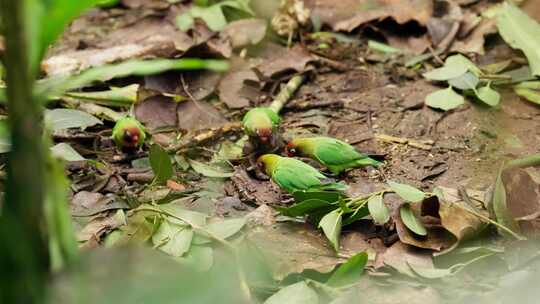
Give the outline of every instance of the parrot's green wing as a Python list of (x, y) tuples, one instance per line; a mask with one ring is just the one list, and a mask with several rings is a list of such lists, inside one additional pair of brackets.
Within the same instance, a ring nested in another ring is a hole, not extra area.
[(312, 187), (322, 185), (321, 179), (327, 178), (324, 175), (314, 168), (298, 160), (289, 158), (285, 158), (280, 160), (272, 174), (272, 178), (280, 187), (285, 189), (290, 192), (298, 190), (306, 190)]
[(367, 156), (362, 154), (357, 151), (350, 145), (339, 140), (330, 138), (321, 138), (319, 143), (316, 147), (314, 152), (314, 156), (322, 163), (326, 165), (343, 165), (348, 164), (355, 161), (359, 159), (366, 158)]

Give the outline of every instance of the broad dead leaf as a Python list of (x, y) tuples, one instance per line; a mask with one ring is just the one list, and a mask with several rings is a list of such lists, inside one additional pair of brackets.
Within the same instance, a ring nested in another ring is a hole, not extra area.
[(378, 0), (374, 1), (364, 0), (344, 0), (340, 1), (324, 0), (311, 0), (305, 1), (306, 5), (312, 12), (312, 16), (318, 16), (322, 22), (329, 25), (336, 31), (351, 31), (361, 25), (371, 21), (380, 20), (389, 17), (393, 19), (401, 25), (409, 21), (414, 20), (422, 25), (426, 24), (427, 20), (431, 17), (433, 8), (432, 1), (422, 0), (392, 1), (394, 0)]
[(247, 234), (247, 239), (260, 249), (260, 250), (270, 262), (271, 270), (274, 278), (279, 280), (293, 273), (299, 273), (307, 269), (313, 269), (325, 273), (331, 271), (337, 264), (345, 262), (342, 258), (337, 257), (334, 251), (330, 246), (328, 241), (321, 233), (314, 231), (312, 226), (307, 224), (287, 223), (280, 223), (273, 226), (265, 227), (260, 226), (255, 228)]

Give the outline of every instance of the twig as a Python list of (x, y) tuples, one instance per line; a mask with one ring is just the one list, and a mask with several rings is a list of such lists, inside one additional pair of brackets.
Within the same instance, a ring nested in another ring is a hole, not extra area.
[(389, 143), (395, 143), (407, 145), (416, 148), (429, 151), (433, 148), (433, 141), (429, 140), (422, 141), (422, 142), (411, 139), (392, 136), (384, 134), (375, 134), (374, 137), (378, 140)]
[(306, 76), (303, 75), (296, 75), (290, 79), (284, 88), (280, 92), (272, 102), (269, 108), (273, 110), (274, 112), (279, 113), (285, 104), (289, 101), (292, 96), (303, 82)]
[(201, 145), (207, 142), (233, 132), (238, 132), (242, 130), (242, 124), (239, 122), (234, 122), (232, 123), (228, 123), (222, 126), (210, 129), (199, 134), (194, 136), (186, 142), (181, 143), (167, 148), (169, 152), (175, 151), (178, 153), (186, 152), (184, 151), (196, 146)]

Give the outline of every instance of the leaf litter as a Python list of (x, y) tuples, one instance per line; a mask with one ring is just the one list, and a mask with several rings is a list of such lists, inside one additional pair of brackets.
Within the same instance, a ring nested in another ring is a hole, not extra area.
[[(307, 301), (324, 303), (345, 297), (338, 289), (355, 283), (371, 286), (368, 296), (383, 297), (376, 288), (397, 282), (416, 287), (383, 296), (399, 298), (419, 292), (435, 303), (462, 284), (459, 275), (467, 275), (488, 260), (499, 259), (509, 264), (514, 241), (537, 232), (539, 177), (536, 163), (527, 168), (496, 170), (511, 156), (537, 154), (538, 138), (529, 135), (540, 126), (537, 106), (520, 101), (508, 88), (529, 101), (537, 102), (535, 82), (524, 82), (507, 71), (528, 65), (535, 76), (534, 53), (518, 41), (508, 41), (509, 34), (519, 38), (534, 30), (537, 22), (527, 18), (514, 23), (517, 8), (509, 7), (497, 16), (498, 31), (510, 46), (484, 39), (495, 32), (493, 19), (482, 12), (493, 7), (485, 0), (434, 7), (430, 1), (332, 3), (323, 1), (292, 1), (278, 12), (294, 19), (295, 27), (287, 41), (268, 37), (268, 28), (276, 24), (266, 19), (254, 19), (246, 1), (225, 1), (217, 8), (182, 2), (153, 4), (137, 1), (122, 1), (122, 6), (92, 11), (72, 23), (58, 44), (51, 49), (41, 68), (47, 77), (41, 88), (61, 103), (49, 103), (46, 118), (53, 130), (93, 134), (85, 139), (56, 139), (55, 153), (70, 162), (67, 175), (73, 180), (71, 210), (80, 246), (99, 256), (102, 246), (116, 248), (123, 244), (144, 244), (166, 253), (176, 261), (168, 267), (192, 267), (203, 273), (222, 269), (240, 294), (247, 282), (241, 266), (231, 272), (220, 259), (241, 261), (243, 252), (235, 246), (244, 246), (261, 255), (272, 279), (252, 286), (260, 302)], [(252, 106), (269, 105), (295, 74), (304, 74), (305, 80), (282, 113), (284, 142), (296, 134), (327, 135), (341, 139), (385, 163), (381, 168), (355, 168), (336, 178), (350, 185), (362, 185), (343, 198), (316, 192), (290, 197), (259, 175), (243, 152), (242, 129), (231, 127)], [(142, 148), (131, 153), (118, 152), (109, 139), (115, 117), (133, 115), (147, 127), (151, 136)], [(157, 66), (130, 64), (130, 59), (177, 58), (186, 55), (205, 58), (231, 58), (231, 70), (221, 75), (224, 65), (206, 72), (181, 72), (171, 59)], [(423, 41), (419, 48), (426, 56), (407, 69), (404, 63), (411, 58), (411, 36), (405, 44), (396, 44), (395, 27)], [(511, 284), (511, 275), (523, 275), (516, 269), (499, 282), (488, 275), (474, 283), (496, 296), (498, 284)], [(318, 23), (326, 30), (346, 32), (348, 36), (320, 40), (304, 37)], [(525, 56), (515, 53), (517, 61), (495, 69), (485, 66), (506, 60), (510, 47), (522, 50)], [(69, 92), (51, 89), (56, 81), (73, 75), (80, 78), (61, 83)], [(102, 117), (82, 104), (95, 104), (112, 111)], [(523, 146), (510, 145), (504, 128), (510, 128)], [(229, 212), (219, 213), (216, 207), (235, 200)], [(128, 177), (142, 173), (151, 177), (144, 182)], [(457, 295), (456, 300), (476, 292), (476, 286)], [(87, 69), (102, 67), (102, 73), (84, 74)], [(132, 161), (146, 158), (146, 166), (134, 166)], [(339, 57), (329, 56), (328, 50), (340, 50)], [(119, 69), (106, 66), (112, 63), (126, 64)], [(231, 17), (230, 6), (243, 17)], [(486, 54), (485, 58), (468, 57), (471, 53)], [(490, 42), (505, 50), (500, 55)], [(524, 31), (522, 21), (532, 25)], [(453, 254), (457, 260), (445, 265)]]

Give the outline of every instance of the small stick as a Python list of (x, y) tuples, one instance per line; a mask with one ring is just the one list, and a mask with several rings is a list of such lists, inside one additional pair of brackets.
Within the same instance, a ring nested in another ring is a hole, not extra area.
[(415, 140), (404, 138), (396, 137), (384, 134), (375, 134), (374, 137), (378, 140), (385, 142), (392, 143), (404, 144), (412, 147), (428, 151), (432, 149), (433, 143), (432, 141), (428, 141), (420, 142)]

